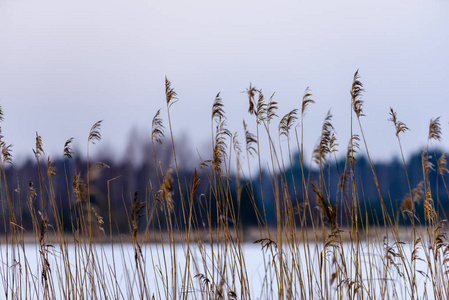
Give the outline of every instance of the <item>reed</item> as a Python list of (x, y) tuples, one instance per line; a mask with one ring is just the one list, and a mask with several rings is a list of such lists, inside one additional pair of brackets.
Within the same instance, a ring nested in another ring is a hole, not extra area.
[[(34, 153), (38, 180), (12, 190), (6, 173), (12, 161), (12, 149), (1, 134), (0, 195), (4, 234), (0, 242), (0, 277), (2, 281), (2, 298), (9, 299), (284, 299), (448, 299), (449, 249), (442, 198), (449, 197), (445, 176), (448, 171), (445, 152), (437, 158), (434, 144), (443, 138), (440, 117), (430, 120), (427, 144), (421, 155), (422, 173), (418, 184), (413, 186), (401, 143), (409, 130), (391, 107), (389, 113), (399, 148), (408, 192), (397, 207), (387, 198), (388, 192), (381, 190), (377, 171), (371, 157), (362, 122), (364, 114), (363, 86), (357, 69), (348, 97), (350, 134), (343, 168), (337, 159), (338, 143), (331, 110), (326, 115), (310, 161), (304, 155), (304, 134), (306, 123), (306, 112), (314, 102), (309, 87), (305, 89), (300, 106), (278, 118), (278, 101), (274, 93), (268, 98), (252, 84), (243, 92), (248, 100), (248, 113), (254, 120), (255, 134), (251, 133), (247, 122), (243, 120), (243, 132), (231, 133), (227, 126), (226, 103), (218, 92), (211, 104), (211, 152), (192, 170), (181, 169), (170, 114), (179, 98), (171, 82), (165, 77), (166, 125), (159, 108), (152, 119), (149, 140), (152, 152), (148, 153), (155, 176), (147, 179), (147, 189), (129, 194), (117, 192), (122, 174), (115, 174), (102, 182), (108, 187), (102, 203), (95, 199), (95, 183), (108, 164), (93, 161), (89, 149), (101, 141), (101, 121), (96, 122), (88, 132), (85, 169), (70, 169), (70, 162), (76, 155), (72, 149), (73, 138), (68, 139), (63, 148), (63, 164), (60, 170), (49, 156), (45, 157), (42, 137), (37, 132)], [(360, 182), (356, 162), (360, 155), (366, 156), (373, 182)], [(375, 213), (364, 193), (364, 187), (370, 184), (375, 186), (381, 213)], [(259, 254), (259, 278), (251, 277), (254, 258), (247, 255), (247, 251), (256, 247)], [(163, 147), (172, 157), (167, 165), (157, 155), (157, 147)], [(259, 226), (252, 230), (245, 226), (245, 218), (251, 212)], [(122, 231), (116, 219), (118, 213), (126, 216), (129, 231)], [(55, 191), (58, 184), (65, 186), (68, 203), (62, 203), (62, 196)], [(314, 167), (313, 172), (306, 172), (307, 163)], [(330, 176), (335, 167), (339, 178)], [(63, 204), (69, 207), (68, 215), (62, 209)], [(408, 227), (399, 227), (399, 221), (407, 223)], [(116, 209), (117, 198), (123, 206)], [(4, 116), (0, 108), (0, 123)]]

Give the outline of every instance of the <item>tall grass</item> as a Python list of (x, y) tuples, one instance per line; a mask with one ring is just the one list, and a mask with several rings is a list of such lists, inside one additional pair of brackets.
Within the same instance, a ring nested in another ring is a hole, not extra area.
[[(1, 159), (0, 185), (1, 203), (5, 233), (1, 240), (0, 275), (2, 282), (2, 298), (13, 299), (315, 299), (448, 299), (449, 246), (445, 232), (445, 219), (441, 216), (438, 189), (433, 191), (429, 179), (430, 172), (438, 172), (447, 191), (444, 174), (448, 172), (445, 155), (439, 157), (436, 171), (429, 158), (436, 153), (431, 142), (442, 138), (439, 118), (430, 120), (428, 146), (422, 150), (422, 182), (412, 188), (400, 138), (409, 129), (391, 108), (392, 132), (397, 138), (409, 191), (402, 201), (399, 214), (393, 215), (389, 199), (384, 199), (385, 191), (381, 191), (363, 127), (363, 87), (358, 71), (354, 75), (348, 100), (350, 133), (344, 168), (339, 168), (336, 155), (338, 143), (330, 110), (325, 117), (320, 136), (311, 161), (307, 162), (304, 157), (304, 132), (306, 128), (306, 110), (315, 103), (310, 88), (305, 89), (300, 105), (279, 119), (274, 93), (267, 100), (261, 90), (251, 85), (244, 91), (248, 97), (250, 121), (243, 121), (243, 134), (228, 131), (224, 103), (218, 92), (212, 104), (211, 119), (211, 157), (203, 160), (192, 172), (192, 178), (182, 177), (179, 167), (170, 111), (179, 98), (169, 79), (165, 80), (167, 124), (165, 126), (159, 109), (153, 117), (151, 135), (156, 181), (148, 181), (147, 192), (124, 196), (122, 213), (127, 215), (129, 232), (117, 232), (111, 201), (111, 186), (116, 184), (120, 175), (107, 180), (107, 206), (100, 209), (91, 204), (91, 182), (93, 174), (108, 166), (101, 162), (90, 163), (89, 148), (101, 140), (101, 121), (94, 124), (89, 132), (85, 173), (68, 174), (68, 169), (57, 170), (48, 156), (46, 160), (42, 139), (36, 132), (36, 146), (33, 151), (38, 169), (38, 182), (29, 182), (28, 186), (10, 190), (5, 172), (7, 165), (12, 163), (11, 148), (0, 135)], [(356, 152), (361, 152), (367, 157), (381, 207), (381, 215), (373, 214), (363, 194), (363, 183), (357, 184)], [(59, 210), (60, 196), (55, 193), (54, 177), (64, 175), (70, 209), (69, 231)], [(157, 160), (155, 145), (163, 143), (168, 128), (174, 165), (167, 168)], [(259, 247), (262, 270), (258, 282), (249, 275), (255, 259), (245, 254), (250, 242)], [(251, 233), (244, 227), (242, 201), (249, 201), (259, 227)], [(268, 218), (267, 192), (274, 200), (274, 224)], [(66, 143), (62, 154), (65, 160), (72, 160), (71, 137)], [(317, 176), (306, 176), (305, 164), (315, 165)], [(331, 180), (330, 170), (334, 165), (338, 171), (339, 181)], [(409, 227), (399, 227), (400, 214), (409, 219)], [(417, 204), (423, 201), (424, 219), (418, 217)], [(255, 122), (256, 134), (249, 132), (247, 122)], [(32, 218), (32, 228), (25, 228), (23, 218)], [(293, 172), (295, 159), (299, 160), (300, 172)], [(258, 166), (251, 165), (249, 157), (254, 157)], [(367, 219), (377, 220), (373, 226)], [(268, 172), (268, 182), (262, 180)]]

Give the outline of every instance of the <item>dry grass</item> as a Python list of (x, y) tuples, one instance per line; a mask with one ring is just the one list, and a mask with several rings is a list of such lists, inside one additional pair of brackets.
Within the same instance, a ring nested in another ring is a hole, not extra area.
[[(277, 144), (271, 126), (277, 119), (277, 104), (274, 93), (267, 101), (259, 89), (251, 85), (245, 90), (249, 103), (248, 111), (255, 124), (256, 134), (251, 133), (243, 120), (245, 146), (240, 145), (238, 132), (233, 134), (227, 129), (224, 103), (218, 92), (213, 102), (211, 115), (212, 143), (211, 156), (192, 171), (193, 179), (180, 178), (169, 110), (179, 99), (170, 81), (165, 79), (166, 103), (168, 125), (164, 126), (160, 110), (153, 116), (151, 142), (163, 143), (164, 129), (169, 129), (174, 168), (163, 169), (155, 155), (157, 182), (149, 182), (149, 193), (142, 195), (136, 192), (127, 206), (125, 199), (122, 212), (128, 216), (129, 231), (114, 235), (110, 188), (118, 177), (108, 180), (108, 207), (98, 208), (91, 204), (91, 180), (106, 164), (89, 162), (89, 147), (101, 140), (101, 121), (94, 124), (88, 134), (87, 174), (75, 173), (73, 182), (69, 182), (67, 170), (57, 170), (48, 156), (46, 166), (41, 164), (44, 153), (42, 138), (36, 133), (35, 156), (39, 174), (39, 182), (29, 182), (28, 192), (15, 191), (26, 201), (33, 228), (24, 229), (22, 210), (16, 211), (17, 196), (12, 197), (5, 174), (6, 165), (12, 162), (11, 148), (0, 134), (1, 159), (1, 201), (5, 231), (1, 240), (0, 275), (3, 285), (2, 298), (11, 299), (198, 299), (448, 299), (449, 246), (444, 228), (445, 222), (440, 216), (438, 198), (429, 181), (429, 173), (437, 172), (448, 191), (443, 176), (447, 171), (445, 153), (439, 158), (436, 172), (428, 159), (434, 151), (431, 142), (441, 140), (440, 117), (430, 120), (428, 145), (422, 152), (422, 181), (415, 187), (410, 186), (400, 137), (409, 130), (392, 108), (390, 114), (401, 153), (410, 193), (403, 198), (400, 209), (411, 225), (407, 227), (398, 227), (398, 215), (392, 215), (380, 189), (363, 130), (363, 87), (357, 70), (350, 90), (351, 132), (344, 169), (339, 171), (340, 181), (331, 184), (338, 186), (336, 195), (332, 195), (329, 170), (336, 161), (337, 137), (332, 124), (331, 111), (325, 116), (319, 141), (313, 154), (313, 162), (317, 167), (316, 178), (306, 177), (304, 172), (303, 139), (306, 110), (315, 103), (309, 88), (305, 90), (300, 108), (291, 110), (278, 121)], [(362, 192), (356, 182), (355, 153), (361, 149), (360, 144), (364, 147), (382, 208), (381, 215), (371, 216)], [(71, 231), (64, 230), (53, 182), (58, 172), (64, 172), (71, 211), (70, 217)], [(266, 207), (266, 183), (255, 184), (249, 157), (257, 158), (257, 170), (260, 178), (265, 165), (274, 198), (274, 207)], [(248, 275), (253, 267), (244, 252), (249, 243), (260, 247), (261, 273), (257, 284)], [(241, 222), (245, 214), (241, 210), (243, 193), (247, 194), (259, 226), (245, 229)], [(293, 172), (291, 139), (295, 139), (301, 172)], [(72, 137), (65, 142), (63, 154), (67, 160), (73, 157)], [(415, 207), (422, 200), (425, 219), (419, 220)], [(267, 209), (274, 209), (274, 227), (267, 218)], [(366, 221), (369, 217), (378, 218), (380, 226), (372, 226)], [(267, 151), (271, 159), (265, 163), (261, 161), (261, 151)], [(37, 245), (34, 252), (26, 252), (27, 245)], [(130, 256), (125, 249), (128, 244), (132, 246), (133, 252)], [(266, 132), (267, 140), (261, 138), (261, 132)], [(248, 163), (247, 167), (243, 166), (244, 154)], [(208, 188), (198, 189), (204, 181)], [(0, 109), (0, 122), (4, 116)], [(32, 267), (33, 259), (39, 263)]]

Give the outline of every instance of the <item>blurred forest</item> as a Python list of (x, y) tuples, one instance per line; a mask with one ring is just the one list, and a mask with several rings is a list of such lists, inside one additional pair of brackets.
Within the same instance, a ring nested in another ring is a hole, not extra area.
[[(161, 187), (164, 173), (170, 172), (174, 179), (173, 188), (173, 214), (177, 220), (178, 229), (183, 228), (181, 199), (179, 191), (180, 185), (183, 194), (188, 194), (196, 170), (200, 182), (194, 197), (194, 209), (199, 227), (213, 225), (217, 219), (216, 205), (210, 175), (213, 170), (206, 162), (193, 167), (191, 155), (185, 146), (177, 148), (179, 186), (176, 175), (176, 169), (168, 170), (174, 165), (172, 148), (159, 145), (155, 148), (150, 143), (137, 146), (130, 145), (125, 159), (114, 161), (106, 157), (97, 157), (88, 163), (85, 157), (75, 155), (71, 158), (64, 156), (51, 160), (43, 156), (38, 159), (30, 159), (20, 164), (8, 164), (4, 167), (1, 184), (2, 214), (4, 221), (0, 223), (2, 230), (8, 230), (10, 225), (7, 221), (13, 213), (14, 219), (27, 230), (32, 230), (32, 223), (29, 205), (33, 205), (39, 212), (45, 209), (49, 212), (55, 209), (61, 218), (66, 231), (77, 230), (76, 211), (80, 206), (80, 190), (86, 194), (87, 170), (89, 166), (89, 192), (92, 211), (102, 217), (105, 224), (109, 224), (109, 212), (111, 217), (113, 233), (129, 232), (131, 208), (133, 202), (138, 198), (144, 205), (146, 217), (141, 219), (139, 228), (164, 228), (166, 224), (163, 218), (159, 219), (157, 212), (161, 211), (157, 195)], [(292, 201), (298, 212), (304, 208), (303, 203), (302, 173), (298, 153), (291, 169), (286, 169), (284, 173), (273, 176), (268, 170), (262, 169), (261, 176), (252, 174), (252, 182), (241, 178), (237, 189), (236, 180), (232, 180), (231, 197), (236, 214), (245, 228), (259, 225), (254, 204), (262, 215), (263, 206), (260, 186), (262, 181), (267, 222), (275, 226), (273, 181), (284, 179), (290, 192), (290, 196), (280, 195), (282, 201)], [(394, 160), (387, 163), (374, 163), (383, 196), (393, 217), (397, 217), (399, 224), (409, 224), (408, 218), (404, 217), (401, 202), (410, 192), (402, 161)], [(377, 225), (382, 224), (382, 213), (378, 194), (369, 163), (365, 157), (359, 156), (355, 163), (355, 174), (361, 212), (366, 210), (368, 220), (361, 220)], [(332, 204), (337, 206), (342, 225), (346, 223), (346, 213), (340, 214), (345, 209), (341, 202), (345, 199), (339, 187), (345, 166), (345, 159), (337, 160), (325, 167), (321, 177), (330, 188), (326, 196)], [(434, 200), (443, 218), (449, 213), (448, 193), (446, 186), (447, 174), (438, 175), (434, 170), (429, 177)], [(405, 161), (412, 189), (416, 188), (423, 179), (422, 161), (421, 153), (417, 153)], [(304, 178), (307, 185), (312, 208), (312, 215), (320, 209), (314, 204), (316, 197), (311, 184), (320, 180), (318, 169), (304, 166)], [(417, 201), (416, 212), (418, 219), (424, 220), (422, 202)], [(437, 150), (429, 160), (436, 167), (438, 158), (445, 154)], [(47, 213), (49, 225), (54, 221), (54, 213)], [(109, 226), (105, 226), (106, 234), (109, 230)], [(235, 174), (231, 173), (230, 177), (235, 179)], [(12, 207), (8, 207), (8, 203), (12, 203)], [(53, 205), (49, 199), (54, 199)], [(236, 196), (240, 190), (240, 197)]]

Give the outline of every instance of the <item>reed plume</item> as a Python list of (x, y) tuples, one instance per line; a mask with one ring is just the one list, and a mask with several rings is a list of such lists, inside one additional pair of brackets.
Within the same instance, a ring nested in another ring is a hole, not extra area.
[(260, 91), (259, 89), (258, 94), (259, 94), (257, 103), (257, 107), (255, 113), (256, 117), (256, 121), (259, 125), (265, 120), (267, 112), (267, 104), (265, 103), (265, 99), (261, 89)]
[(194, 175), (192, 187), (191, 192), (191, 196), (193, 197), (196, 192), (196, 191), (198, 187), (201, 182), (201, 179), (199, 178), (198, 177), (197, 169), (195, 167), (194, 171)]
[(224, 111), (224, 106), (221, 96), (220, 98), (220, 93), (217, 93), (217, 94), (214, 100), (212, 108), (212, 113), (211, 117), (212, 121), (217, 121), (221, 119), (226, 119), (226, 117)]
[(403, 133), (408, 130), (408, 131), (410, 130), (406, 125), (406, 124), (402, 122), (397, 119), (397, 114), (390, 106), (390, 113), (389, 113), (391, 117), (390, 117), (389, 121), (393, 122), (393, 123), (395, 127), (396, 131), (395, 135), (399, 138), (399, 134), (402, 133)]
[(2, 145), (1, 151), (3, 159), (3, 162), (8, 164), (12, 164), (12, 154), (11, 152), (12, 144), (11, 144), (7, 146), (6, 145)]
[(286, 114), (281, 120), (279, 124), (279, 134), (280, 136), (284, 135), (287, 139), (289, 138), (289, 134), (294, 122), (298, 119), (297, 115), (298, 109), (293, 109), (293, 110)]
[(139, 192), (137, 190), (134, 194), (131, 210), (131, 219), (133, 228), (132, 233), (132, 235), (133, 239), (137, 238), (138, 228), (138, 220), (145, 216), (145, 212), (144, 210), (145, 206), (144, 202), (138, 200), (139, 196)]
[(167, 79), (167, 76), (165, 76), (165, 85), (166, 103), (168, 108), (169, 108), (175, 103), (178, 101), (177, 94), (171, 86), (171, 82)]
[(74, 139), (75, 138), (71, 137), (65, 142), (63, 152), (65, 157), (72, 159), (74, 152), (72, 150), (71, 145)]
[(353, 81), (350, 93), (351, 95), (352, 105), (353, 109), (356, 114), (357, 118), (359, 118), (362, 116), (364, 116), (363, 111), (363, 105), (364, 101), (361, 98), (363, 91), (364, 93), (363, 85), (359, 79), (360, 77), (358, 73), (360, 71), (358, 70), (354, 73)]
[(429, 128), (428, 141), (433, 140), (435, 140), (440, 141), (442, 137), (442, 132), (440, 122), (440, 117), (436, 117), (438, 118), (432, 118), (430, 121)]
[(260, 244), (262, 248), (262, 250), (267, 250), (273, 246), (276, 248), (277, 248), (277, 243), (273, 240), (270, 238), (262, 238), (252, 242), (255, 244)]
[(103, 217), (100, 216), (96, 211), (94, 207), (91, 207), (92, 211), (94, 214), (98, 230), (99, 230), (103, 232), (104, 235), (105, 233), (105, 231), (103, 227), (104, 223)]
[(249, 104), (248, 112), (251, 114), (255, 114), (255, 95), (258, 90), (250, 83), (249, 89), (248, 87), (246, 90), (247, 91), (244, 91), (247, 95), (248, 96)]
[[(12, 156), (11, 151), (12, 145), (6, 145), (5, 141), (3, 140), (4, 136), (2, 134), (2, 130), (0, 126), (0, 143), (1, 153), (3, 157), (3, 162), (5, 163), (12, 164)], [(0, 108), (0, 115), (1, 113), (2, 115), (1, 107)], [(0, 118), (0, 122), (2, 121)], [(0, 116), (1, 118), (1, 115)]]
[(210, 279), (209, 279), (203, 274), (199, 273), (194, 276), (194, 278), (198, 278), (202, 286), (202, 288), (207, 292), (205, 293), (209, 293), (210, 286), (209, 288), (210, 283)]
[[(421, 156), (422, 162), (423, 174), (425, 182), (424, 201), (424, 210), (425, 218), (431, 225), (435, 221), (436, 213), (434, 207), (434, 202), (432, 198), (430, 187), (428, 182), (429, 180), (429, 174), (431, 170), (434, 170), (434, 165), (430, 161), (431, 156), (423, 149)], [(430, 131), (432, 131), (435, 135), (435, 139), (438, 139), (438, 126), (436, 124), (433, 130), (429, 130), (429, 141), (430, 139)]]
[(257, 150), (255, 147), (256, 143), (257, 145), (257, 140), (255, 135), (253, 134), (248, 130), (246, 122), (243, 119), (243, 125), (245, 133), (246, 151), (252, 156), (256, 155), (257, 154)]
[(226, 142), (226, 138), (231, 136), (231, 134), (228, 129), (225, 128), (225, 120), (221, 119), (217, 125), (213, 153), (213, 165), (215, 169), (217, 172), (221, 172), (221, 165), (224, 160), (226, 156), (226, 150), (227, 146)]
[(80, 172), (76, 173), (75, 172), (72, 185), (73, 187), (73, 191), (75, 195), (76, 201), (78, 204), (85, 201), (87, 197), (87, 190), (86, 185), (81, 177)]
[(345, 191), (348, 185), (349, 180), (351, 177), (352, 172), (350, 169), (346, 169), (343, 173), (343, 174), (340, 175), (339, 179), (338, 186), (341, 191)]
[(161, 109), (158, 109), (158, 110), (154, 116), (152, 122), (152, 131), (151, 135), (153, 140), (160, 144), (162, 144), (162, 139), (164, 136), (164, 128), (165, 128), (163, 124), (162, 118), (160, 117), (160, 113)]
[(269, 124), (271, 120), (275, 117), (277, 117), (276, 110), (278, 109), (277, 104), (278, 104), (274, 99), (274, 97), (275, 93), (273, 93), (270, 98), (267, 105), (266, 116), (267, 123)]
[(91, 127), (88, 138), (88, 142), (90, 142), (93, 144), (97, 143), (96, 142), (101, 140), (101, 135), (100, 130), (101, 124), (103, 121), (104, 120), (99, 120), (101, 121), (98, 121)]
[[(314, 160), (317, 165), (321, 165), (325, 160), (326, 156), (331, 153), (331, 147), (336, 148), (335, 141), (336, 139), (334, 135), (332, 135), (334, 128), (331, 122), (332, 118), (332, 115), (329, 109), (324, 120), (322, 128), (321, 135), (319, 143), (315, 148), (313, 152), (313, 156)], [(332, 141), (332, 146), (331, 144)]]
[(99, 179), (101, 176), (101, 171), (106, 168), (108, 169), (111, 167), (105, 163), (101, 162), (96, 162), (90, 167), (89, 172), (89, 179), (92, 180), (90, 181)]
[(51, 157), (48, 157), (47, 162), (47, 177), (50, 178), (56, 175), (56, 170), (54, 166), (53, 166), (51, 161), (50, 158)]
[(430, 222), (428, 223), (432, 223), (434, 222), (436, 217), (436, 213), (434, 207), (434, 202), (432, 198), (429, 190), (426, 190), (425, 194), (424, 203), (424, 212), (426, 221)]
[(337, 228), (337, 218), (336, 207), (337, 209), (336, 203), (333, 208), (331, 205), (328, 205), (322, 192), (319, 188), (316, 182), (312, 182), (312, 189), (314, 192), (316, 196), (316, 202), (321, 211), (324, 215), (325, 219), (327, 222), (331, 227), (332, 231), (336, 230)]
[(92, 170), (96, 169), (110, 168), (110, 166), (105, 163), (101, 162), (97, 162), (95, 163), (91, 166), (90, 171), (94, 171)]
[(3, 141), (4, 135), (2, 134), (2, 130), (0, 126), (0, 146), (4, 146), (7, 144)]
[(167, 207), (170, 212), (174, 210), (174, 202), (172, 197), (173, 195), (174, 189), (173, 184), (172, 169), (170, 165), (169, 167), (165, 173), (163, 179), (162, 184), (159, 191), (158, 191), (156, 195), (156, 199), (158, 202), (165, 203)]
[(236, 131), (232, 136), (232, 141), (234, 152), (235, 152), (237, 157), (240, 157), (242, 150), (241, 145), (238, 139), (238, 134)]
[(437, 174), (443, 176), (444, 176), (444, 174), (449, 172), (447, 168), (447, 163), (446, 156), (447, 152), (444, 152), (440, 157), (437, 162)]
[(29, 179), (28, 185), (29, 191), (29, 195), (31, 200), (36, 198), (37, 197), (37, 193), (35, 189), (34, 190), (33, 182), (30, 180)]
[(418, 203), (423, 199), (424, 193), (424, 181), (422, 181), (418, 183), (418, 184), (415, 188), (402, 199), (401, 203), (400, 208), (402, 212), (408, 212), (413, 213), (413, 209), (414, 207), (413, 203)]
[(427, 176), (430, 171), (434, 170), (434, 164), (430, 161), (431, 157), (427, 152), (423, 149), (421, 156), (422, 160), (423, 170), (424, 174)]
[(41, 214), (43, 213), (39, 212), (38, 212), (41, 217), (41, 221), (39, 235), (39, 242), (41, 245), (44, 244), (44, 239), (47, 232), (48, 226), (48, 221), (46, 217)]
[(41, 136), (36, 132), (36, 149), (33, 149), (34, 154), (36, 158), (39, 158), (44, 152), (43, 148), (43, 144)]
[(312, 93), (311, 95), (310, 89), (308, 86), (305, 90), (302, 100), (301, 111), (301, 115), (304, 116), (308, 106), (311, 104), (315, 103), (315, 102), (312, 98), (311, 100)]
[(334, 130), (331, 134), (330, 140), (329, 143), (329, 154), (333, 153), (338, 151), (337, 147), (340, 145), (337, 143), (337, 139)]
[(358, 134), (353, 134), (350, 138), (348, 149), (346, 157), (347, 161), (352, 165), (354, 164), (356, 160), (355, 157), (355, 153), (357, 153), (357, 150), (360, 149), (360, 145), (359, 144), (360, 138)]

